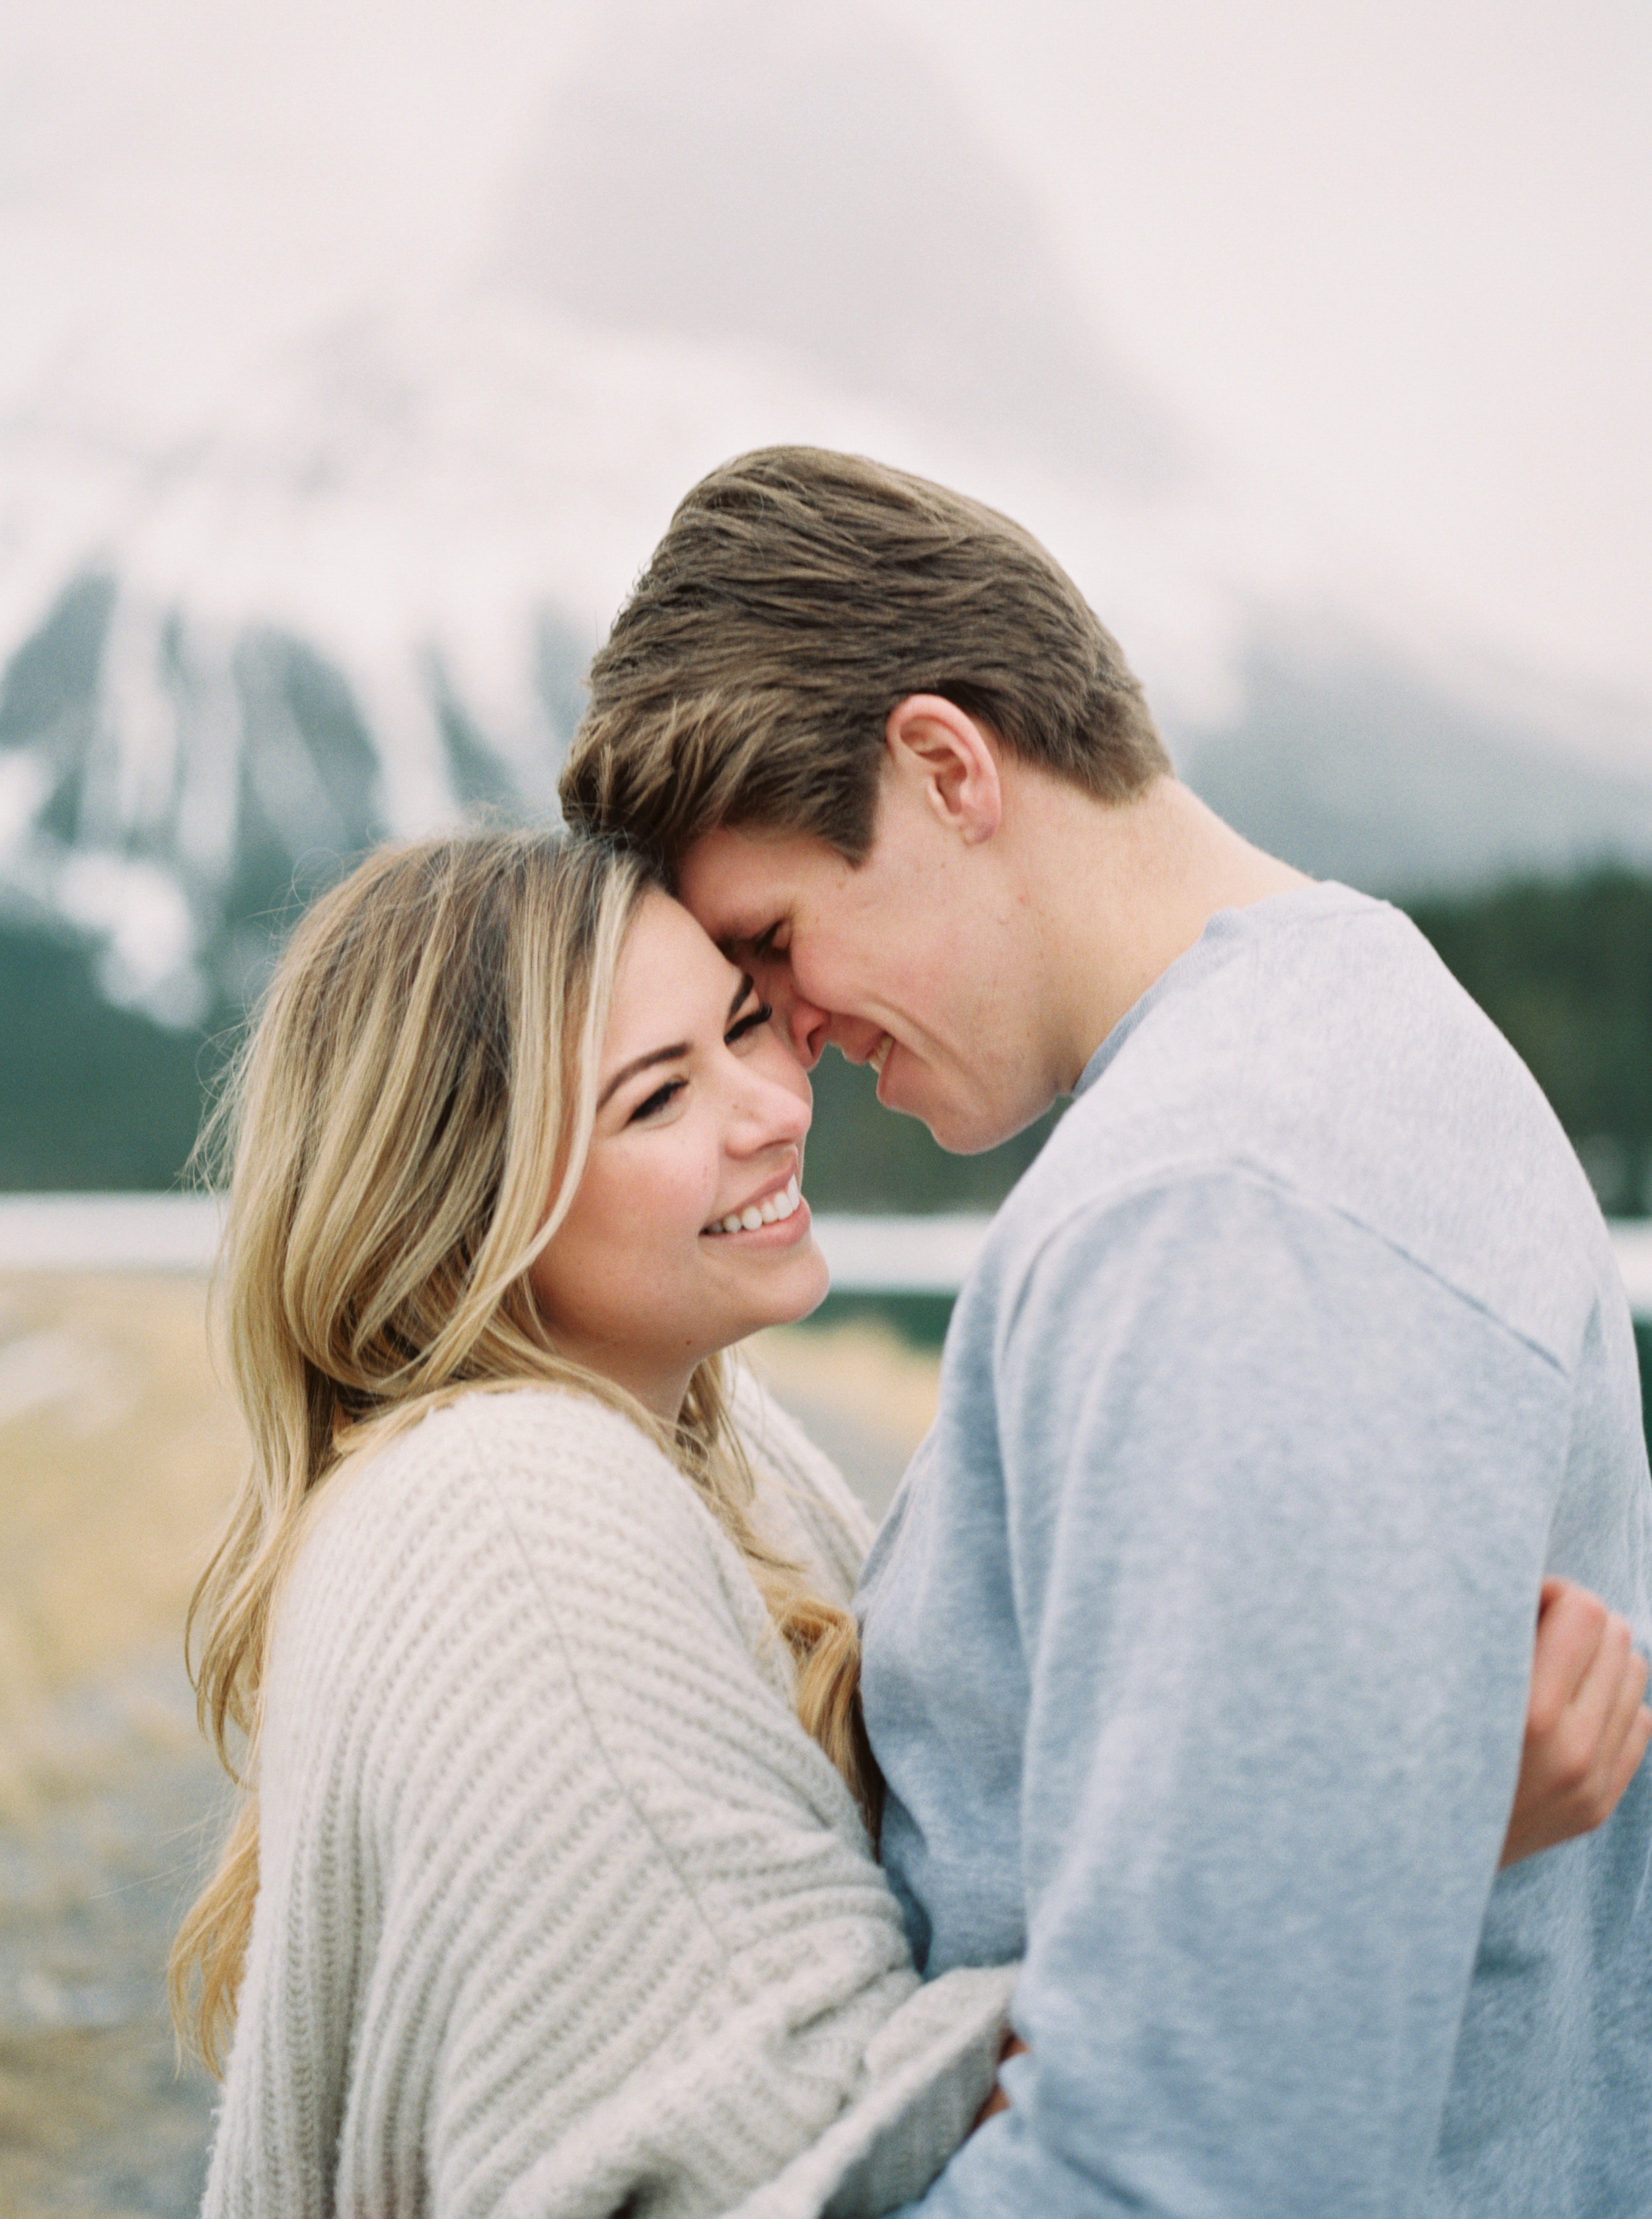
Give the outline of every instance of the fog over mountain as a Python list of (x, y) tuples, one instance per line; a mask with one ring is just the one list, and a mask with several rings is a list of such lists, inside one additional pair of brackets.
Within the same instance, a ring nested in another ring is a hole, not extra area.
[(1568, 873), (1609, 861), (1652, 864), (1652, 780), (1590, 758), (1565, 740), (1612, 731), (1622, 720), (1615, 704), (1487, 695), (1469, 686), (1456, 690), (1393, 646), (1369, 637), (1315, 643), (1261, 628), (1244, 656), (1239, 705), (1219, 726), (1186, 725), (1173, 736), (1180, 772), (1211, 805), (1259, 845), (1310, 872), (1400, 900), (1469, 890), (1518, 876)]
[[(373, 836), (447, 822), (471, 807), (544, 811), (599, 629), (688, 482), (724, 456), (778, 438), (853, 446), (963, 484), (1023, 516), (1066, 563), (1140, 663), (1189, 777), (1242, 826), (1300, 863), (1386, 892), (1459, 884), (1610, 855), (1652, 862), (1652, 712), (1637, 699), (1602, 706), (1552, 671), (1500, 670), (1394, 619), (1301, 528), (1251, 509), (1202, 437), (1126, 358), (1078, 288), (1042, 206), (920, 50), (884, 14), (729, 0), (699, 9), (621, 5), (593, 14), (468, 235), (418, 265), (364, 263), (270, 304), (225, 256), (200, 287), (90, 283), (52, 343), (0, 365), (0, 923), (84, 945), (106, 995), (172, 1025), (233, 1007), (265, 962), (274, 920)], [(23, 188), (0, 184), (22, 302), (49, 302), (77, 182), (40, 154)], [(239, 283), (248, 300), (231, 345), (218, 312)]]
[(741, 0), (704, 12), (617, 13), (559, 94), (543, 157), (522, 199), (522, 273), (545, 296), (595, 321), (627, 330), (765, 348), (806, 364), (823, 382), (1090, 484), (1115, 496), (1163, 494), (1187, 471), (1184, 436), (1166, 409), (1116, 360), (1084, 314), (1028, 189), (995, 158), (928, 65), (891, 32), (852, 9), (802, 11)]

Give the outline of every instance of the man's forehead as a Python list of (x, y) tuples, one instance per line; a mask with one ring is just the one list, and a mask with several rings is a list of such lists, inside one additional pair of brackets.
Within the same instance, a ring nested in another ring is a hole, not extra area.
[(677, 887), (680, 898), (711, 936), (721, 944), (749, 942), (761, 936), (785, 914), (791, 903), (794, 873), (790, 841), (783, 846), (773, 837), (737, 830), (724, 829), (704, 835), (685, 853), (677, 872)]

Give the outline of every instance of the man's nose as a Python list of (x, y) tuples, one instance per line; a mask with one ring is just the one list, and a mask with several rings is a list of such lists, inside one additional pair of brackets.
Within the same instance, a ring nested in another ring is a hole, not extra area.
[(765, 966), (755, 982), (761, 997), (772, 1008), (775, 1028), (805, 1070), (813, 1070), (829, 1037), (830, 1013), (798, 993), (788, 964)]

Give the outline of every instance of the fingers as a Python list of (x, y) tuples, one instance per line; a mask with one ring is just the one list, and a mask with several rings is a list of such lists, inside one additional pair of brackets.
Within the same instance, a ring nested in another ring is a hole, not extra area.
[(1612, 1777), (1608, 1812), (1621, 1798), (1652, 1743), (1652, 1709), (1643, 1703), (1637, 1706)]
[(1506, 1864), (1597, 1828), (1609, 1819), (1652, 1741), (1652, 1711), (1645, 1705), (1648, 1663), (1634, 1651), (1630, 1625), (1591, 1593), (1566, 1580), (1547, 1579), (1542, 1588), (1521, 1772), (1503, 1853)]
[(1648, 1661), (1634, 1650), (1629, 1641), (1629, 1628), (1624, 1624), (1624, 1652), (1606, 1736), (1619, 1744), (1630, 1732), (1645, 1695), (1648, 1679)]
[[(976, 2116), (971, 2129), (972, 2133), (989, 2118), (1010, 2107), (1010, 2100), (998, 2080), (995, 2079), (992, 2089)], [(1028, 2045), (1009, 2029), (1006, 2029), (999, 2054), (1000, 2065), (1012, 2056), (1027, 2053)]]
[(1566, 1712), (1577, 1699), (1599, 1655), (1610, 1614), (1601, 1599), (1571, 1582), (1550, 1577), (1543, 1582), (1528, 1712), (1527, 1740), (1544, 1737), (1556, 1731)]
[[(1561, 1720), (1565, 1744), (1562, 1760), (1565, 1772), (1574, 1775), (1579, 1787), (1611, 1768), (1642, 1691), (1636, 1683), (1631, 1632), (1626, 1620), (1614, 1614), (1605, 1614), (1598, 1644)], [(1632, 1686), (1634, 1693), (1620, 1723), (1618, 1716)]]
[(992, 2088), (975, 2116), (971, 2128), (972, 2133), (991, 2117), (1010, 2108), (1010, 2103), (1001, 2085), (995, 2079)]
[(1652, 1737), (1652, 1712), (1643, 1701), (1648, 1681), (1648, 1662), (1631, 1650), (1624, 1668), (1616, 1701), (1603, 1738), (1603, 1818), (1614, 1808), (1633, 1775)]
[[(1547, 1683), (1539, 1695), (1534, 1663), (1534, 1696), (1528, 1723), (1528, 1740), (1544, 1744), (1543, 1771), (1551, 1789), (1563, 1798), (1570, 1831), (1587, 1831), (1602, 1824), (1615, 1808), (1647, 1747), (1643, 1705), (1649, 1675), (1646, 1662), (1634, 1651), (1630, 1624), (1582, 1590), (1571, 1588), (1556, 1599), (1539, 1629), (1539, 1649), (1550, 1638)], [(1570, 1690), (1556, 1700), (1569, 1678)]]

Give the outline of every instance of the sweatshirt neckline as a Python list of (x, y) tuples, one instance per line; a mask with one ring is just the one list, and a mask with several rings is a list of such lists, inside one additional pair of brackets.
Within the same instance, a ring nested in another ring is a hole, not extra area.
[(1201, 982), (1244, 949), (1276, 934), (1361, 908), (1380, 907), (1371, 898), (1336, 881), (1315, 881), (1240, 907), (1227, 907), (1214, 912), (1196, 941), (1174, 960), (1111, 1029), (1086, 1064), (1071, 1091), (1075, 1101), (1097, 1082), (1138, 1028), (1162, 1000)]

